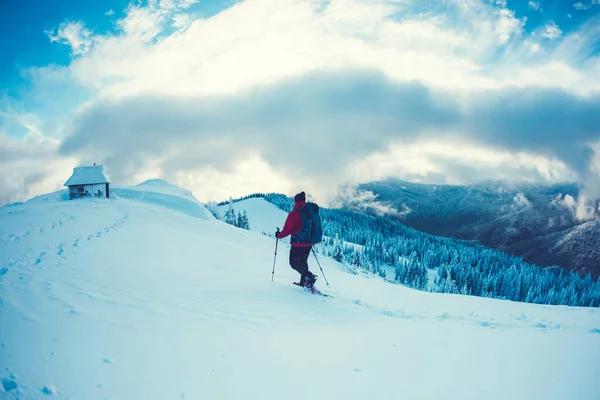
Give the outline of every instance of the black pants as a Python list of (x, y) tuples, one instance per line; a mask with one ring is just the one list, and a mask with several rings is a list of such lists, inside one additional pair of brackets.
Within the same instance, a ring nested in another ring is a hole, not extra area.
[(314, 275), (309, 271), (308, 262), (308, 258), (310, 254), (312, 247), (299, 247), (291, 246), (289, 259), (290, 265), (292, 268), (301, 274), (301, 282), (303, 282), (305, 278)]

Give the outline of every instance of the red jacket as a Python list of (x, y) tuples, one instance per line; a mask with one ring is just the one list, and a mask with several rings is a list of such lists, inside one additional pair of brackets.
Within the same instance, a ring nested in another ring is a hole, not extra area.
[[(285, 222), (283, 229), (277, 236), (280, 239), (287, 237), (287, 236), (297, 234), (302, 228), (302, 221), (300, 213), (300, 209), (304, 206), (305, 202), (294, 202), (294, 209), (288, 215)], [(311, 244), (297, 243), (292, 242), (291, 245), (297, 247), (311, 247)]]

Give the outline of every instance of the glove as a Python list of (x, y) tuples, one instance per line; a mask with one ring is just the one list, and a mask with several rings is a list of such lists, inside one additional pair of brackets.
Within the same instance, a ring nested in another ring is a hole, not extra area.
[(278, 227), (275, 234), (276, 239), (277, 238), (279, 238), (279, 235), (280, 231)]

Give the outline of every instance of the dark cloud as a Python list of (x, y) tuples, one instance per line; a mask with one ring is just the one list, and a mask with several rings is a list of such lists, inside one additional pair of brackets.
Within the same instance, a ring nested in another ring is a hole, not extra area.
[[(411, 139), (424, 135), (438, 137), (457, 134), (485, 145), (512, 151), (525, 151), (561, 159), (583, 178), (590, 176), (590, 160), (593, 153), (586, 143), (600, 138), (600, 96), (580, 98), (563, 91), (534, 88), (497, 90), (477, 93), (460, 102), (453, 93), (432, 92), (425, 86), (418, 83), (399, 83), (388, 80), (380, 74), (368, 71), (351, 73), (314, 74), (273, 86), (254, 90), (236, 97), (183, 99), (138, 97), (97, 104), (78, 116), (74, 122), (75, 129), (59, 148), (62, 155), (76, 155), (93, 153), (109, 166), (113, 176), (122, 178), (154, 159), (161, 159), (164, 175), (168, 176), (179, 170), (191, 170), (208, 165), (225, 171), (251, 151), (256, 151), (272, 164), (293, 174), (336, 176), (350, 163), (376, 151), (386, 150), (390, 142)], [(445, 160), (447, 167), (462, 175), (473, 171), (463, 165)]]
[(509, 150), (526, 151), (555, 157), (562, 160), (583, 177), (589, 169), (590, 162), (594, 154), (588, 145), (591, 141), (600, 139), (600, 96), (596, 95), (588, 98), (579, 98), (557, 89), (526, 88), (515, 90), (491, 91), (479, 94), (471, 101), (472, 106), (465, 119), (467, 127), (465, 133), (489, 145), (500, 146)]
[(133, 98), (115, 102), (97, 104), (75, 119), (75, 131), (61, 144), (60, 153), (71, 155), (91, 151), (119, 164), (128, 163), (131, 158), (148, 159), (170, 155), (165, 166), (169, 169), (196, 167), (209, 164), (221, 169), (226, 169), (253, 149), (257, 151), (273, 164), (306, 173), (337, 171), (354, 159), (385, 148), (390, 140), (399, 136), (414, 136), (424, 129), (458, 122), (458, 113), (431, 95), (427, 88), (419, 84), (404, 84), (392, 83), (379, 74), (367, 72), (347, 74), (318, 74), (269, 88), (259, 89), (238, 97), (213, 99)]

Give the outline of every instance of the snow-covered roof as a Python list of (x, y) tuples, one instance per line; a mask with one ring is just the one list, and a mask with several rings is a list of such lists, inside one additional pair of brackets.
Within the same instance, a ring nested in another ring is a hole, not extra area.
[(63, 186), (83, 185), (88, 184), (111, 183), (110, 182), (105, 175), (103, 170), (103, 166), (99, 165), (98, 166), (94, 166), (74, 167), (72, 175), (67, 181)]

